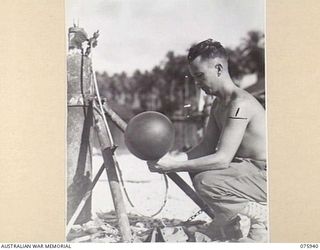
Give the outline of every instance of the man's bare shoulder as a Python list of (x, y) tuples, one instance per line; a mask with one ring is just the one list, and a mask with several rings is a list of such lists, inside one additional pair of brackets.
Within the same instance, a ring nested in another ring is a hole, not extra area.
[(246, 91), (241, 89), (238, 90), (232, 97), (232, 98), (228, 106), (228, 115), (231, 117), (245, 118), (249, 118), (255, 115), (255, 114), (259, 114), (264, 113), (264, 109), (260, 103), (256, 100), (256, 98)]

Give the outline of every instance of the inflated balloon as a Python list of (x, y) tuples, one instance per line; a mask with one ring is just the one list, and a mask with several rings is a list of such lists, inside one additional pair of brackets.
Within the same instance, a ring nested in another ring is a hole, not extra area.
[(137, 115), (130, 120), (127, 126), (124, 134), (125, 140), (126, 145), (131, 153), (137, 157), (143, 160), (158, 160), (163, 156), (173, 147), (175, 134), (173, 125), (169, 119), (164, 115), (158, 112), (151, 111), (147, 111)]

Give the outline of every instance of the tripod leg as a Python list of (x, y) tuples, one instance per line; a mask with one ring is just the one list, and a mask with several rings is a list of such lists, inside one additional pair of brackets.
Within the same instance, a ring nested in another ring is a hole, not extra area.
[(90, 187), (80, 202), (74, 213), (70, 219), (67, 226), (66, 231), (66, 235), (68, 235), (71, 230), (71, 229), (75, 222), (82, 210), (86, 203), (86, 202), (91, 195), (94, 187), (99, 179), (105, 168), (104, 163), (100, 168), (93, 181)]
[[(113, 200), (115, 211), (117, 215), (119, 228), (122, 238), (123, 242), (130, 242), (132, 239), (131, 231), (129, 221), (127, 214), (121, 190), (119, 179), (116, 171), (114, 157), (114, 151), (115, 149), (111, 142), (112, 142), (112, 138), (109, 138), (108, 134), (105, 127), (103, 126), (103, 122), (100, 116), (96, 114), (95, 119), (95, 127), (101, 148), (103, 158), (106, 169), (109, 184), (111, 193)], [(105, 125), (108, 126), (108, 124)]]
[(173, 172), (174, 173), (169, 173), (167, 174), (170, 179), (189, 197), (193, 201), (212, 219), (215, 217), (213, 211), (204, 203), (196, 192), (181, 178), (178, 174)]

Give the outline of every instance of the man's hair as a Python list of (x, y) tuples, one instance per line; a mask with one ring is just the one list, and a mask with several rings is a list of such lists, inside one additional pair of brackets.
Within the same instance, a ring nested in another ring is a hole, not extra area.
[(206, 40), (201, 42), (191, 47), (188, 54), (188, 62), (190, 63), (196, 58), (199, 56), (203, 59), (207, 59), (212, 58), (219, 57), (223, 58), (228, 59), (228, 55), (225, 49), (219, 42), (215, 41), (212, 39), (208, 39)]

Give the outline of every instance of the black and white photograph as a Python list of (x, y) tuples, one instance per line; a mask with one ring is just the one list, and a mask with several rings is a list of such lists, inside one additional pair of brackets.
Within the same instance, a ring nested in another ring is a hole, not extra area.
[(71, 243), (92, 242), (108, 243), (201, 242), (269, 243), (268, 197), (267, 138), (265, 59), (265, 0), (67, 0), (65, 4), (66, 61), (67, 67), (67, 127), (66, 150), (67, 162), (65, 172), (66, 194), (66, 241)]

